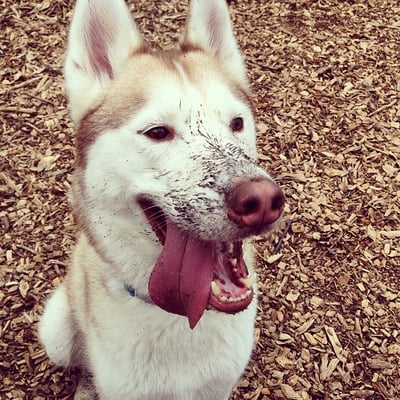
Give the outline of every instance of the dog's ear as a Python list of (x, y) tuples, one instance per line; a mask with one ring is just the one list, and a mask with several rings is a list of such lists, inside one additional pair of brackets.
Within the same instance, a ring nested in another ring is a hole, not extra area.
[(69, 103), (71, 117), (75, 123), (79, 122), (85, 112), (102, 89), (107, 86), (114, 77), (118, 74), (121, 67), (131, 55), (146, 45), (123, 0), (77, 0), (69, 34), (68, 47), (65, 63), (65, 85)]
[(247, 75), (245, 66), (235, 38), (233, 32), (227, 4), (225, 0), (192, 0), (190, 4), (190, 9), (185, 32), (181, 45), (182, 50), (198, 47), (214, 56), (227, 71), (231, 72), (235, 78), (247, 83)]

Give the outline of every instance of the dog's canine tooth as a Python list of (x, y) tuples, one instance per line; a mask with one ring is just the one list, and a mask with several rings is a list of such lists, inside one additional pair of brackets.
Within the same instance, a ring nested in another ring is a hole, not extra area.
[(234, 248), (234, 247), (233, 243), (228, 243), (227, 246), (227, 251), (229, 254), (233, 254)]
[(241, 297), (242, 301), (243, 300), (250, 296), (251, 292), (251, 290), (247, 290), (246, 293), (244, 293)]
[(237, 266), (237, 258), (231, 258), (230, 261), (230, 262), (234, 268), (235, 267)]
[(211, 284), (211, 288), (212, 292), (215, 296), (219, 296), (222, 292), (221, 288), (218, 285), (215, 281), (212, 281)]

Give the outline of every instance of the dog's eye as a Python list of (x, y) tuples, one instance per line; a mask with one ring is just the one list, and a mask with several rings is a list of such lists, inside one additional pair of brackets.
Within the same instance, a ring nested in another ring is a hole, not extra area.
[(152, 139), (157, 140), (165, 140), (170, 139), (174, 136), (173, 135), (172, 131), (168, 128), (163, 126), (158, 126), (151, 128), (144, 132), (142, 133), (144, 134)]
[(242, 131), (244, 126), (244, 122), (242, 117), (236, 117), (232, 119), (230, 123), (230, 128), (232, 131), (233, 132), (240, 132)]

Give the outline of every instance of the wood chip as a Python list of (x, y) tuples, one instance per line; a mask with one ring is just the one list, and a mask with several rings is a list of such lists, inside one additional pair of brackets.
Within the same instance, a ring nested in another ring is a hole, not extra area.
[[(285, 221), (269, 239), (257, 239), (259, 287), (259, 311), (255, 337), (257, 341), (249, 367), (230, 400), (264, 399), (279, 400), (362, 399), (371, 400), (400, 399), (400, 124), (399, 1), (231, 0), (229, 5), (238, 42), (244, 54), (254, 95), (260, 162), (278, 181), (286, 195)], [(0, 11), (2, 44), (0, 99), (0, 353), (0, 399), (72, 399), (77, 380), (77, 371), (59, 369), (50, 364), (36, 338), (36, 324), (44, 299), (62, 279), (74, 241), (75, 228), (67, 199), (75, 155), (73, 130), (64, 98), (62, 72), (67, 32), (74, 2), (62, 0), (3, 1)], [(187, 0), (151, 2), (127, 0), (128, 4), (150, 42), (167, 47), (180, 36), (186, 16)]]

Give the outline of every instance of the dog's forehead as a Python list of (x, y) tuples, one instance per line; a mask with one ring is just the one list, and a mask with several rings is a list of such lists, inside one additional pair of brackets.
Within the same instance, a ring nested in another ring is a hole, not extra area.
[(107, 109), (112, 111), (114, 121), (118, 120), (118, 125), (122, 125), (126, 118), (133, 115), (148, 102), (155, 99), (171, 104), (183, 101), (190, 103), (202, 102), (208, 104), (217, 103), (222, 100), (227, 103), (230, 98), (237, 102), (242, 102), (251, 107), (250, 97), (247, 88), (239, 82), (225, 73), (214, 59), (201, 51), (193, 51), (186, 53), (171, 50), (167, 52), (146, 53), (132, 57), (126, 68), (118, 78), (106, 97)]
[[(172, 62), (176, 70), (179, 74), (183, 82), (189, 83), (198, 88), (203, 95), (211, 94), (215, 94), (219, 91), (227, 93), (229, 90), (229, 95), (249, 105), (251, 104), (249, 92), (248, 88), (242, 83), (236, 77), (232, 76), (219, 65), (214, 58), (200, 51), (179, 54), (179, 57), (172, 58)], [(212, 96), (207, 97), (212, 98)]]
[[(144, 108), (158, 109), (160, 113), (174, 112), (178, 109), (184, 108), (193, 110), (205, 104), (209, 109), (213, 107), (216, 112), (220, 109), (227, 109), (228, 104), (242, 104), (251, 109), (250, 95), (247, 87), (224, 72), (212, 57), (200, 51), (181, 52), (176, 50), (168, 52), (144, 52), (132, 56), (121, 73), (116, 77), (112, 84), (94, 106), (87, 113), (80, 122), (77, 134), (77, 141), (79, 145), (80, 153), (85, 154), (97, 136), (108, 130), (117, 129), (125, 125), (139, 114)], [(158, 121), (147, 121), (156, 123)]]

